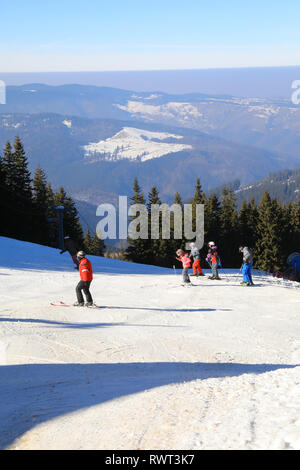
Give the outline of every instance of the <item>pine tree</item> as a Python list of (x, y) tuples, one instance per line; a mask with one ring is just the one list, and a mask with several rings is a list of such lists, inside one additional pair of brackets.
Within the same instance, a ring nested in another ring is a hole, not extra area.
[(6, 214), (5, 219), (4, 234), (9, 237), (18, 237), (18, 217), (21, 215), (17, 208), (17, 188), (15, 185), (15, 177), (16, 171), (15, 162), (12, 150), (12, 147), (9, 141), (7, 141), (3, 151), (2, 169), (4, 180), (3, 190), (4, 194), (4, 199), (1, 205)]
[(159, 265), (163, 266), (165, 262), (165, 258), (167, 251), (167, 241), (162, 239), (162, 215), (160, 212), (158, 218), (152, 216), (154, 208), (153, 206), (161, 206), (161, 201), (159, 196), (159, 192), (156, 186), (153, 186), (150, 191), (148, 195), (148, 201), (147, 205), (148, 211), (148, 222), (149, 250), (149, 254), (148, 263), (150, 264)]
[(223, 267), (237, 267), (240, 263), (240, 257), (238, 249), (239, 247), (238, 215), (236, 208), (236, 203), (233, 190), (224, 188), (222, 194), (222, 203), (220, 217), (220, 235), (219, 239), (220, 241), (219, 252), (221, 256)]
[[(176, 192), (174, 197), (173, 204), (178, 205), (181, 209), (181, 224), (179, 224), (179, 220), (177, 223), (181, 226), (175, 228), (174, 219), (174, 215), (175, 214), (171, 213), (170, 218), (170, 228), (171, 226), (170, 235), (171, 235), (170, 240), (168, 244), (168, 254), (170, 262), (169, 263), (170, 266), (174, 266), (181, 267), (182, 265), (176, 259), (176, 252), (179, 248), (185, 250), (185, 248), (187, 241), (184, 235), (184, 205), (180, 193)], [(178, 229), (178, 236), (181, 232), (181, 238), (175, 238), (176, 233), (176, 229)]]
[[(199, 177), (196, 181), (195, 191), (194, 195), (190, 202), (192, 205), (192, 229), (195, 234), (196, 228), (196, 213), (197, 215), (196, 208), (198, 206), (203, 204), (205, 208), (206, 201), (206, 197), (205, 194), (202, 190), (202, 189)], [(205, 237), (205, 226), (204, 228), (204, 239)]]
[(279, 268), (281, 258), (280, 253), (281, 240), (280, 239), (280, 218), (278, 204), (275, 199), (272, 200), (267, 190), (263, 196), (258, 207), (257, 236), (257, 242), (255, 247), (256, 261), (255, 265), (259, 269), (266, 271), (272, 271)]
[[(137, 263), (147, 264), (149, 259), (149, 240), (139, 237), (135, 239), (128, 237), (128, 246), (125, 252), (125, 259)], [(133, 188), (133, 196), (130, 197), (130, 204), (132, 205), (139, 204), (145, 206), (146, 202), (141, 189), (138, 182), (137, 178), (135, 178)], [(130, 217), (131, 224), (139, 215)], [(137, 233), (140, 227), (137, 227)]]
[(288, 216), (290, 224), (290, 232), (287, 238), (286, 243), (289, 248), (289, 254), (296, 252), (300, 252), (300, 200), (293, 203), (289, 204), (288, 209)]
[(92, 251), (92, 239), (91, 237), (89, 228), (87, 228), (86, 233), (84, 239), (84, 249), (87, 254), (93, 254)]
[(46, 176), (42, 169), (39, 166), (35, 172), (32, 184), (33, 192), (33, 205), (35, 214), (34, 223), (34, 240), (38, 243), (48, 245), (50, 242), (50, 225), (48, 219), (48, 188), (47, 183)]
[(205, 194), (202, 189), (202, 188), (199, 177), (196, 181), (195, 191), (194, 195), (191, 201), (191, 202), (193, 205), (200, 204), (205, 204), (206, 198)]
[(47, 184), (46, 193), (47, 216), (47, 220), (49, 225), (49, 233), (48, 231), (49, 243), (48, 241), (49, 246), (56, 247), (58, 246), (58, 226), (57, 213), (55, 209), (55, 196), (54, 192), (50, 183)]
[[(184, 249), (186, 241), (184, 234), (184, 206), (180, 195), (177, 191), (174, 196), (173, 204), (179, 207), (181, 211), (181, 218), (180, 223), (178, 220), (179, 227), (175, 227), (175, 220), (174, 213), (171, 212), (170, 217), (170, 243), (169, 243), (172, 247), (173, 255), (179, 248)], [(175, 238), (175, 235), (179, 235), (179, 233), (181, 234), (180, 238)], [(176, 233), (178, 230), (178, 234)]]
[(256, 229), (258, 214), (257, 208), (254, 196), (248, 204), (245, 200), (242, 203), (241, 209), (239, 215), (239, 246), (247, 246), (253, 249), (256, 243)]
[(5, 174), (5, 184), (7, 188), (11, 191), (11, 193), (16, 189), (15, 182), (16, 167), (11, 145), (9, 141), (7, 141), (3, 152), (3, 167)]
[(13, 155), (15, 166), (15, 176), (14, 174), (15, 179), (14, 184), (18, 189), (18, 193), (23, 197), (28, 199), (31, 204), (32, 198), (31, 181), (31, 177), (30, 172), (28, 168), (28, 162), (23, 145), (19, 137), (16, 137), (14, 145), (14, 150)]
[(103, 240), (98, 238), (97, 234), (95, 234), (91, 241), (91, 254), (95, 256), (104, 256), (105, 248), (105, 244)]
[(34, 239), (34, 221), (35, 215), (33, 206), (31, 182), (31, 175), (28, 166), (28, 162), (23, 145), (19, 137), (17, 136), (14, 143), (14, 150), (13, 155), (15, 163), (16, 174), (15, 175), (15, 184), (17, 188), (18, 210), (23, 214), (18, 217), (19, 227), (19, 237), (25, 240), (30, 240)]
[(19, 137), (16, 137), (13, 150), (9, 142), (6, 143), (3, 154), (3, 160), (6, 177), (6, 186), (8, 190), (9, 203), (12, 208), (6, 221), (8, 229), (8, 235), (11, 237), (29, 241), (33, 238), (34, 213), (32, 197), (31, 182), (31, 176), (28, 167), (28, 162), (23, 145)]
[(291, 252), (290, 240), (292, 231), (291, 221), (289, 215), (289, 208), (286, 207), (286, 204), (281, 204), (280, 201), (276, 201), (277, 202), (278, 220), (279, 227), (278, 228), (278, 239), (280, 247), (280, 255), (278, 259), (278, 262), (281, 269), (285, 269), (286, 265), (286, 260)]
[(7, 221), (9, 213), (10, 206), (8, 202), (9, 200), (9, 191), (6, 182), (6, 170), (3, 158), (0, 155), (0, 202), (1, 218), (0, 231), (0, 235), (5, 236), (7, 235)]
[(221, 206), (218, 198), (216, 193), (214, 192), (211, 196), (206, 199), (205, 206), (205, 239), (209, 241), (214, 241), (218, 246), (218, 241), (220, 237), (220, 228), (221, 210)]
[(67, 195), (63, 187), (61, 187), (58, 192), (56, 192), (54, 201), (56, 206), (63, 206), (64, 208), (63, 218), (64, 230), (64, 234), (70, 236), (72, 239), (77, 241), (79, 245), (83, 245), (83, 233), (77, 210), (75, 205), (71, 197), (67, 196)]

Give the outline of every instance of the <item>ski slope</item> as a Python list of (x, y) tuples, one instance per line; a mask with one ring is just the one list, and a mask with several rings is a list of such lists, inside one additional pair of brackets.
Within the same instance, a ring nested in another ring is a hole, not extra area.
[(254, 276), (255, 287), (241, 287), (239, 273), (232, 270), (221, 273), (223, 281), (210, 281), (207, 277), (194, 280), (195, 287), (185, 288), (180, 286), (180, 272), (101, 258), (91, 257), (95, 274), (91, 289), (94, 300), (102, 309), (50, 306), (50, 302), (60, 300), (73, 304), (78, 275), (67, 252), (61, 256), (58, 250), (0, 237), (0, 280), (1, 284), (0, 337), (0, 448), (26, 450), (53, 449), (98, 449), (121, 450), (151, 449), (223, 450), (300, 449), (300, 284), (276, 279), (256, 272)]

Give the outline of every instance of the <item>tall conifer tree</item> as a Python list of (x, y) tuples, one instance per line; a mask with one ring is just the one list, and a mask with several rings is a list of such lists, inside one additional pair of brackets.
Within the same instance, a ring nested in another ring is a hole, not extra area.
[(50, 230), (50, 225), (48, 219), (48, 190), (46, 176), (43, 170), (39, 166), (35, 172), (32, 184), (33, 192), (33, 205), (35, 214), (34, 221), (34, 238), (37, 243), (44, 244), (49, 244), (50, 240), (49, 232)]
[(280, 251), (279, 228), (278, 207), (276, 199), (272, 200), (267, 190), (263, 196), (258, 207), (257, 242), (255, 247), (256, 259), (256, 266), (257, 268), (265, 271), (277, 269), (279, 268)]
[(236, 203), (233, 190), (224, 188), (222, 194), (222, 203), (220, 217), (220, 237), (219, 250), (221, 255), (223, 267), (237, 267), (240, 262), (240, 256), (238, 250), (239, 245), (238, 220), (238, 214), (236, 208)]
[(83, 245), (83, 233), (77, 210), (75, 205), (71, 197), (66, 194), (65, 190), (61, 187), (55, 195), (55, 206), (63, 206), (64, 208), (63, 218), (64, 228), (64, 234), (77, 241), (79, 245)]
[[(139, 237), (135, 239), (128, 237), (128, 246), (125, 252), (125, 258), (130, 261), (147, 264), (149, 261), (149, 240)], [(145, 206), (146, 202), (143, 194), (138, 182), (138, 178), (134, 178), (133, 194), (130, 198), (130, 204), (132, 205), (139, 204)], [(137, 213), (136, 217), (130, 217), (130, 223), (140, 216)], [(137, 227), (137, 232), (139, 231), (140, 227)]]

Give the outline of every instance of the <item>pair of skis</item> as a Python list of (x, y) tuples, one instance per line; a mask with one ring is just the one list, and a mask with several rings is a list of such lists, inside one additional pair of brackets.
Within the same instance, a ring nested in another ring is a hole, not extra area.
[[(62, 301), (58, 301), (60, 302), (50, 302), (51, 306), (62, 307), (71, 307), (72, 305)], [(94, 304), (91, 306), (87, 306), (85, 305), (81, 307), (77, 307), (80, 308), (84, 307), (91, 308), (101, 308), (101, 307)]]

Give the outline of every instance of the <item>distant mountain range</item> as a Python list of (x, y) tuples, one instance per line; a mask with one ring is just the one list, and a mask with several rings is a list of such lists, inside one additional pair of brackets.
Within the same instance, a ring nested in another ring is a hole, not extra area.
[(113, 88), (78, 85), (51, 86), (38, 84), (7, 87), (7, 104), (0, 106), (0, 113), (52, 113), (94, 119), (113, 119), (127, 121), (129, 120), (160, 123), (165, 125), (190, 128), (231, 141), (266, 149), (270, 151), (300, 157), (300, 105), (293, 104), (290, 98), (278, 100), (257, 98), (244, 98), (221, 95), (208, 95), (197, 93), (175, 95), (158, 92), (135, 92)]
[(133, 180), (137, 177), (146, 197), (153, 184), (158, 187), (162, 200), (169, 203), (177, 190), (185, 200), (193, 195), (196, 180), (199, 176), (204, 191), (223, 186), (234, 180), (239, 180), (240, 188), (235, 187), (238, 199), (254, 194), (258, 196), (265, 187), (274, 189), (274, 194), (285, 194), (279, 191), (286, 187), (286, 198), (296, 198), (298, 187), (279, 178), (273, 186), (267, 174), (285, 171), (277, 174), (298, 176), (292, 171), (300, 168), (300, 107), (287, 100), (277, 100), (214, 95), (210, 96), (198, 93), (175, 95), (158, 92), (136, 92), (112, 88), (80, 85), (51, 86), (38, 84), (7, 87), (7, 104), (0, 106), (0, 152), (7, 140), (13, 141), (16, 135), (20, 136), (24, 144), (32, 172), (39, 165), (43, 168), (54, 187), (63, 186), (77, 200), (82, 201), (81, 210), (86, 214), (91, 213), (98, 204), (105, 202), (118, 203), (118, 195), (131, 195)]
[(141, 186), (147, 193), (153, 185), (157, 186), (163, 198), (171, 200), (177, 190), (185, 198), (190, 197), (194, 190), (195, 180), (199, 177), (204, 190), (226, 183), (237, 177), (242, 184), (249, 184), (261, 178), (270, 172), (287, 168), (296, 168), (299, 164), (297, 158), (271, 152), (263, 149), (230, 142), (193, 129), (174, 127), (161, 124), (132, 121), (123, 121), (108, 119), (89, 119), (57, 114), (1, 114), (0, 119), (0, 145), (2, 149), (8, 139), (13, 142), (15, 135), (19, 135), (23, 142), (30, 162), (30, 167), (32, 171), (39, 165), (44, 169), (54, 186), (62, 185), (77, 198), (84, 193), (86, 202), (97, 204), (116, 195), (131, 195), (133, 180), (137, 176)]
[(27, 83), (40, 83), (51, 85), (75, 84), (120, 88), (128, 90), (148, 92), (158, 91), (173, 94), (202, 92), (210, 95), (221, 94), (232, 95), (240, 97), (275, 98), (279, 97), (289, 99), (292, 82), (300, 77), (300, 66), (269, 67), (251, 67), (214, 69), (164, 70), (127, 71), (69, 72), (38, 72), (16, 73), (0, 73), (0, 79), (4, 80), (7, 85), (21, 85)]

